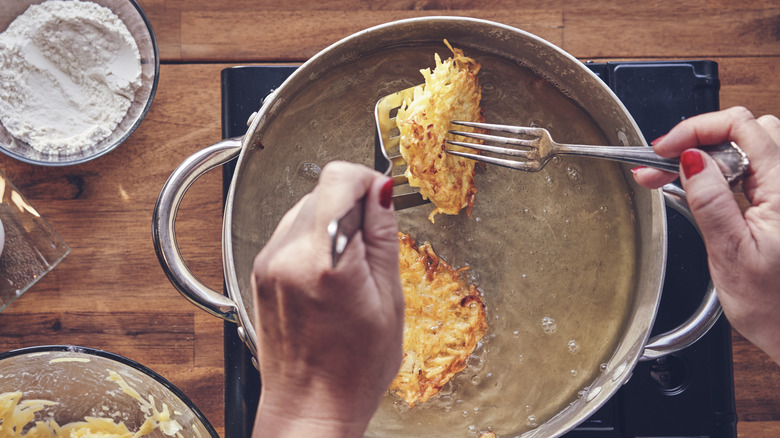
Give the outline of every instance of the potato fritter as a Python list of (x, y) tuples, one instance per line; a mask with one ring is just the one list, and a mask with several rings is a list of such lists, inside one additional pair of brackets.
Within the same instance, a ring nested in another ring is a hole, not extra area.
[(436, 255), (428, 243), (419, 246), (409, 235), (399, 233), (401, 278), (405, 300), (405, 316), (403, 340), (404, 357), (399, 373), (390, 385), (390, 390), (398, 394), (411, 406), (418, 402), (425, 402), (438, 393), (455, 374), (465, 368), (466, 362), (487, 330), (486, 313), (481, 294), (474, 285), (467, 285), (461, 278), (461, 271), (454, 269)]
[[(443, 62), (439, 55), (435, 54), (435, 68), (432, 73), (430, 69), (421, 70), (425, 80), (424, 85), (415, 89), (414, 97), (403, 104), (397, 113), (396, 120), (400, 133), (400, 152), (408, 166), (405, 174), (411, 186), (420, 188), (421, 195), (426, 199), (430, 199), (436, 207), (428, 216), (432, 223), (437, 213), (456, 215), (466, 206), (469, 215), (475, 200), (474, 171), (475, 161), (446, 154), (444, 150), (446, 139), (473, 142), (477, 140), (447, 134), (451, 121), (461, 121), (484, 122), (483, 112), (480, 107), (481, 89), (476, 76), (482, 66), (474, 60), (464, 55), (463, 50), (453, 49), (445, 39), (444, 41), (454, 55)], [(457, 126), (459, 131), (473, 132), (477, 129)], [(450, 145), (450, 149), (464, 151), (468, 149)]]

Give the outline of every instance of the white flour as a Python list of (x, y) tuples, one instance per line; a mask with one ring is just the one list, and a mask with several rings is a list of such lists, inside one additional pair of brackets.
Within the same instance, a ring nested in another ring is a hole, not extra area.
[(138, 48), (128, 30), (119, 18), (108, 9), (91, 2), (50, 0), (38, 5), (32, 6), (15, 20), (0, 36), (0, 121), (11, 134), (43, 153), (71, 154), (95, 145), (110, 135), (126, 114), (141, 83), (141, 68)]

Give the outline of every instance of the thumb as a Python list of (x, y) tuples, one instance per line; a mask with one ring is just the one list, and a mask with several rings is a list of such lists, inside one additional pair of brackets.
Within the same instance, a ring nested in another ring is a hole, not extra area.
[(737, 202), (728, 183), (712, 158), (698, 149), (688, 149), (681, 154), (680, 159), (682, 185), (686, 192), (688, 204), (695, 219), (700, 229), (709, 253), (711, 262), (720, 263), (732, 263), (737, 254), (741, 242), (750, 237), (747, 225)]

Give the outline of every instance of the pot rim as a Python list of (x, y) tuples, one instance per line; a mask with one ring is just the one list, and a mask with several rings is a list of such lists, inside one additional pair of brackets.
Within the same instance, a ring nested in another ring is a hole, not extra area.
[[(241, 149), (235, 168), (240, 169), (249, 149), (255, 146), (259, 128), (279, 106), (274, 97), (293, 87), (299, 80), (307, 80), (307, 67), (327, 56), (333, 49), (386, 28), (400, 26), (411, 23), (446, 22), (471, 22), (497, 27), (535, 41), (547, 47), (577, 65), (582, 65), (579, 60), (559, 47), (540, 37), (515, 27), (488, 20), (468, 17), (452, 16), (429, 16), (404, 19), (381, 24), (354, 33), (326, 47), (304, 63), (297, 69), (271, 94), (265, 98), (259, 110), (252, 117), (246, 133), (241, 139)], [(250, 346), (254, 356), (257, 356), (257, 338), (252, 320), (252, 315), (248, 315), (240, 293), (237, 276), (234, 267), (231, 225), (232, 221), (232, 206), (239, 172), (234, 172), (225, 202), (222, 239), (224, 275), (229, 296), (237, 305), (238, 321), (244, 332), (243, 336)], [(628, 117), (632, 129), (639, 133), (644, 146), (648, 146), (636, 122), (614, 92), (589, 69), (583, 66), (580, 70), (591, 77), (612, 99)], [(665, 272), (667, 242), (664, 233), (664, 238), (661, 265), (663, 266), (662, 279)], [(663, 204), (661, 192), (656, 190), (654, 196), (659, 204)], [(664, 231), (666, 227), (665, 209), (660, 209), (662, 215)], [(657, 312), (660, 296), (659, 290), (658, 299), (653, 314)], [(649, 330), (645, 340), (645, 344), (649, 338)]]
[[(445, 16), (432, 16), (405, 19), (382, 24), (357, 32), (330, 45), (305, 62), (279, 87), (264, 100), (261, 107), (251, 120), (247, 132), (241, 139), (241, 149), (225, 202), (225, 209), (223, 221), (223, 266), (228, 295), (236, 304), (238, 316), (239, 333), (246, 342), (254, 357), (258, 357), (256, 331), (241, 295), (233, 254), (232, 230), (234, 197), (239, 174), (248, 151), (256, 147), (261, 128), (282, 105), (274, 97), (286, 93), (289, 88), (293, 91), (304, 81), (312, 80), (307, 67), (313, 66), (330, 55), (332, 50), (350, 42), (367, 37), (386, 28), (410, 24), (435, 22), (472, 23), (497, 27), (508, 33), (512, 33), (546, 47), (575, 65), (581, 66), (577, 74), (583, 73), (611, 99), (627, 118), (628, 126), (637, 133), (643, 145), (647, 145), (636, 122), (621, 101), (610, 88), (576, 58), (562, 49), (538, 36), (514, 27), (488, 20), (465, 17)], [(662, 191), (654, 190), (647, 193), (661, 227), (658, 244), (660, 248), (658, 256), (660, 281), (651, 308), (645, 308), (649, 314), (644, 332), (637, 338), (637, 342), (625, 348), (636, 352), (628, 363), (617, 364), (612, 370), (619, 371), (607, 389), (579, 399), (537, 428), (525, 433), (523, 437), (550, 436), (548, 430), (542, 426), (563, 420), (563, 424), (556, 424), (554, 436), (559, 436), (575, 427), (606, 403), (629, 378), (641, 355), (643, 348), (647, 344), (660, 302), (667, 257), (666, 216)], [(564, 418), (574, 406), (581, 411), (569, 419)], [(615, 350), (613, 358), (618, 355), (619, 348)]]

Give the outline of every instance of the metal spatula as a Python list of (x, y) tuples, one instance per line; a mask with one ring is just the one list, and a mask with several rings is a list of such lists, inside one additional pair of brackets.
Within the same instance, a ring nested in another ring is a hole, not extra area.
[[(408, 180), (404, 174), (406, 167), (406, 163), (400, 153), (400, 136), (395, 119), (397, 111), (406, 99), (414, 97), (414, 89), (423, 85), (419, 85), (402, 90), (379, 99), (375, 107), (375, 119), (377, 130), (375, 146), (375, 168), (392, 177), (394, 187), (403, 187), (392, 198), (395, 210), (400, 210), (425, 204), (431, 202), (423, 199), (419, 192), (413, 190), (408, 184)], [(327, 228), (331, 241), (332, 264), (334, 268), (349, 242), (357, 231), (362, 228), (363, 218), (364, 200), (359, 200), (349, 211), (339, 218), (332, 220)]]
[(396, 120), (397, 111), (406, 99), (414, 97), (414, 90), (422, 85), (407, 88), (379, 99), (375, 107), (375, 119), (377, 127), (377, 134), (376, 149), (384, 159), (387, 167), (385, 174), (392, 177), (394, 186), (401, 188), (392, 197), (396, 211), (424, 204), (430, 202), (423, 199), (421, 195), (408, 186), (408, 180), (404, 173), (406, 169), (406, 163), (400, 153), (400, 134), (397, 127)]

